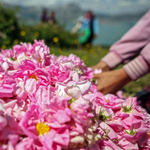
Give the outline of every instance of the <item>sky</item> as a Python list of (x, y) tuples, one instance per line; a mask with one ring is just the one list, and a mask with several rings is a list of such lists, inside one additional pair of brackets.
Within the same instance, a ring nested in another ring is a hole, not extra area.
[(43, 6), (41, 7), (55, 6), (64, 5), (68, 3), (75, 3), (79, 4), (80, 7), (84, 9), (90, 9), (94, 11), (94, 12), (101, 13), (111, 14), (113, 15), (121, 13), (136, 13), (140, 11), (148, 11), (146, 10), (150, 9), (150, 0), (0, 0), (2, 2), (3, 2), (15, 5), (30, 6)]

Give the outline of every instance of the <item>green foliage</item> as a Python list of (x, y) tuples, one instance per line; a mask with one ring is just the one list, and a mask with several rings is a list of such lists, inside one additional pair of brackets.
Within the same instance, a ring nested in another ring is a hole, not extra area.
[(60, 25), (53, 25), (48, 23), (44, 24), (40, 24), (35, 26), (31, 26), (23, 25), (21, 27), (20, 37), (19, 39), (24, 42), (29, 42), (33, 43), (34, 39), (35, 39), (39, 40), (44, 39), (45, 43), (49, 46), (66, 47), (76, 47), (77, 45), (76, 43), (77, 35), (73, 35), (68, 31), (64, 30), (64, 27)]
[(0, 3), (0, 48), (2, 48), (4, 49), (12, 47), (12, 46), (20, 43), (21, 42), (28, 42), (33, 43), (34, 41), (34, 39), (40, 40), (44, 39), (46, 45), (50, 46), (54, 46), (63, 48), (68, 47), (77, 47), (77, 35), (74, 35), (64, 29), (64, 26), (57, 24), (53, 25), (49, 23), (40, 24), (32, 26), (30, 25), (19, 25), (16, 13), (15, 8), (7, 8), (3, 6)]
[(19, 26), (17, 21), (16, 12), (15, 13), (14, 9), (7, 8), (2, 6), (2, 4), (0, 4), (0, 47), (4, 48), (5, 50), (5, 48), (13, 43), (14, 39), (18, 38), (19, 34)]
[(72, 99), (68, 101), (68, 104), (72, 104), (70, 103), (75, 102), (75, 100), (73, 97)]
[(130, 132), (129, 132), (126, 130), (124, 130), (126, 133), (133, 136), (133, 135), (137, 132), (133, 130), (134, 128), (133, 126)]
[(108, 116), (105, 115), (105, 111), (102, 112), (101, 108), (102, 110), (102, 108), (101, 106), (99, 113), (99, 120), (105, 121), (110, 118), (112, 117), (112, 115)]
[(129, 113), (130, 113), (131, 109), (132, 111), (132, 106), (128, 107), (127, 106), (123, 106), (122, 108), (124, 112)]

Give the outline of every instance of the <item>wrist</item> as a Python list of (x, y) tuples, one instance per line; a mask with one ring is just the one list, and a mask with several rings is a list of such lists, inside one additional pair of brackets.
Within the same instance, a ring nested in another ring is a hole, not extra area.
[(102, 58), (102, 61), (105, 62), (110, 69), (113, 69), (119, 65), (122, 61), (122, 59), (114, 52), (109, 52), (106, 56)]
[(131, 79), (123, 68), (121, 68), (120, 70), (119, 68), (118, 78), (120, 75), (121, 79), (121, 82), (125, 83), (125, 84), (133, 80), (131, 80)]
[(105, 71), (109, 71), (110, 69), (106, 63), (102, 61), (99, 62), (99, 63), (94, 66), (90, 67), (92, 68), (92, 70), (98, 69), (102, 69), (103, 73)]
[(103, 72), (105, 71), (109, 71), (110, 69), (108, 65), (103, 61), (100, 61), (97, 65), (97, 66), (100, 70), (101, 68)]

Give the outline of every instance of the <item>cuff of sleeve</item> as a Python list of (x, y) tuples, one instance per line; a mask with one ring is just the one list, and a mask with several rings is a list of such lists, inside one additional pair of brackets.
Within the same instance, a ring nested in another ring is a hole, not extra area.
[(135, 81), (136, 80), (141, 77), (148, 73), (150, 71), (149, 68), (149, 67), (146, 62), (143, 58), (142, 56), (139, 56), (127, 64), (123, 66), (123, 68), (130, 78)]
[(102, 61), (106, 63), (110, 69), (113, 69), (114, 68), (122, 62), (121, 58), (115, 53), (113, 52), (109, 52), (103, 59), (102, 57)]

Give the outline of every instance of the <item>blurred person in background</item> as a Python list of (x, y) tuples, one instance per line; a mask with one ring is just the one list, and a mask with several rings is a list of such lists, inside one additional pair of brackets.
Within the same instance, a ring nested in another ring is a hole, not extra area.
[(77, 33), (79, 30), (79, 34), (80, 34), (78, 41), (79, 40), (80, 45), (85, 46), (83, 45), (89, 44), (91, 45), (93, 41), (93, 39), (97, 37), (99, 33), (99, 23), (97, 19), (94, 15), (90, 9), (89, 12), (88, 10), (84, 17), (80, 17), (78, 20), (78, 22), (74, 28), (73, 28), (71, 32), (73, 33)]
[(97, 37), (99, 32), (99, 24), (97, 18), (96, 18), (91, 10), (87, 11), (87, 12), (82, 22), (81, 32), (84, 33), (83, 36), (79, 37), (79, 43), (82, 45), (90, 44), (91, 45), (93, 41), (93, 39)]
[[(125, 85), (131, 81), (136, 81), (136, 80), (150, 72), (150, 11), (148, 11), (127, 33), (118, 41), (110, 47), (110, 51), (106, 56), (101, 59), (99, 63), (94, 66), (91, 67), (94, 71), (97, 67), (97, 69), (101, 69), (104, 71), (100, 74), (96, 74), (95, 73), (94, 78), (98, 79), (98, 83), (97, 86), (98, 90), (105, 94), (111, 93), (114, 94), (119, 90)], [(150, 86), (147, 86), (147, 87), (137, 94), (134, 96), (137, 96), (140, 101), (141, 99), (141, 105), (146, 108), (149, 113), (150, 113)], [(121, 64), (126, 64), (121, 68), (116, 70), (112, 70), (114, 69)]]
[(45, 8), (42, 13), (41, 20), (42, 23), (44, 23), (48, 22), (47, 9)]
[(49, 23), (52, 24), (56, 24), (55, 13), (56, 12), (52, 11), (48, 20)]

